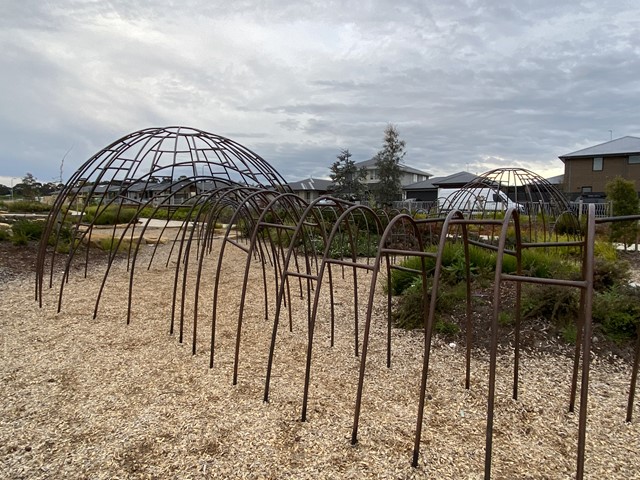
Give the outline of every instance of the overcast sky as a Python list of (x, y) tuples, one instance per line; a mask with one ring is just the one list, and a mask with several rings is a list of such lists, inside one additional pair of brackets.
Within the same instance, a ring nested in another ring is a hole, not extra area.
[(226, 1), (166, 0), (0, 0), (0, 182), (32, 172), (42, 182), (60, 179), (61, 159), (66, 156), (61, 176), (64, 181), (95, 152), (128, 133), (148, 127), (184, 125), (229, 137), (261, 155), (288, 180), (326, 176), (340, 149), (349, 148), (355, 161), (368, 160), (381, 148), (384, 128), (392, 122), (407, 145), (406, 164), (440, 176), (465, 170), (479, 173), (497, 167), (524, 167), (546, 176), (563, 173), (560, 155), (626, 135), (640, 135), (640, 3), (636, 0), (585, 1), (531, 0), (334, 1), (244, 0)]

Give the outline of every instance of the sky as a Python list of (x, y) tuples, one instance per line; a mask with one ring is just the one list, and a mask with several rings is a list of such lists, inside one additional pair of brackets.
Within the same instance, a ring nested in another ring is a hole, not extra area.
[(309, 177), (326, 178), (341, 149), (349, 149), (355, 161), (369, 160), (382, 148), (384, 129), (393, 123), (406, 143), (405, 164), (439, 176), (465, 170), (477, 173), (500, 167), (522, 167), (548, 177), (564, 172), (558, 156), (627, 135), (640, 136), (640, 3), (636, 0), (604, 0), (563, 2), (555, 0), (414, 0), (408, 1), (356, 0), (352, 1), (216, 0), (0, 0), (0, 184), (31, 173), (42, 182), (66, 180), (92, 155), (119, 138), (143, 128), (183, 125), (228, 137), (256, 152), (290, 181)]

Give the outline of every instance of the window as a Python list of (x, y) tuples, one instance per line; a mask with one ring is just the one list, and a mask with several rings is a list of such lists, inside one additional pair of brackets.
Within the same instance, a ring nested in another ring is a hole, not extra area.
[(590, 186), (584, 186), (582, 187), (581, 188), (581, 193), (591, 193), (592, 191), (592, 187)]
[(595, 171), (602, 171), (603, 169), (603, 158), (601, 157), (594, 157), (593, 159), (593, 163), (592, 170)]
[(628, 164), (640, 164), (640, 155), (630, 155), (628, 158)]

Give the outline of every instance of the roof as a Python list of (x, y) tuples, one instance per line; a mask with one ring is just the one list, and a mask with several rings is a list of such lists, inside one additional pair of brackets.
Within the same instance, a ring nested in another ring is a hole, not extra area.
[(632, 136), (626, 136), (613, 140), (580, 150), (560, 156), (558, 157), (563, 161), (570, 158), (601, 156), (608, 156), (620, 154), (629, 154), (640, 153), (640, 138)]
[(462, 171), (446, 176), (436, 177), (423, 181), (411, 184), (403, 187), (403, 190), (435, 190), (441, 187), (449, 187), (462, 186), (470, 182), (475, 181), (478, 177), (470, 172)]
[(288, 186), (294, 191), (308, 190), (315, 191), (325, 191), (329, 189), (330, 185), (332, 185), (332, 181), (325, 179), (320, 179), (308, 178), (300, 181), (288, 183)]
[(445, 178), (446, 177), (433, 177), (433, 178), (415, 183), (407, 185), (402, 187), (403, 190), (424, 190), (435, 189), (439, 188), (432, 182)]
[(458, 185), (462, 186), (468, 183), (475, 181), (479, 177), (476, 175), (466, 171), (462, 171), (450, 175), (445, 177), (441, 177), (438, 181), (433, 182), (435, 186), (440, 187), (450, 187)]
[[(400, 163), (399, 166), (403, 172), (425, 175), (429, 177), (433, 175), (428, 172)], [(365, 167), (374, 167), (377, 160), (374, 158), (371, 159), (355, 163), (355, 166), (359, 168)]]
[(558, 185), (562, 184), (564, 179), (564, 175), (562, 174), (560, 175), (554, 176), (546, 179), (550, 184), (554, 185)]

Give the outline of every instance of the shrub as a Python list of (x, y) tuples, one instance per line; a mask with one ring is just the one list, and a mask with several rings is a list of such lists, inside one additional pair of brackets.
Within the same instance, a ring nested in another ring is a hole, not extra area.
[(457, 324), (441, 319), (437, 319), (434, 325), (434, 330), (441, 335), (446, 336), (454, 336), (456, 335), (461, 331)]
[(12, 238), (12, 243), (17, 246), (23, 246), (28, 244), (29, 239), (24, 232), (20, 232), (16, 233), (14, 231), (14, 233), (11, 238)]
[(15, 213), (39, 213), (48, 212), (52, 209), (50, 205), (35, 201), (20, 200), (20, 201), (9, 202), (4, 205), (6, 209), (10, 212)]
[(639, 317), (640, 319), (640, 294), (636, 288), (625, 286), (616, 286), (605, 291), (599, 293), (594, 297), (593, 310), (592, 314), (594, 323), (599, 324), (604, 334), (609, 338), (615, 340), (624, 340), (635, 336)]
[(121, 241), (117, 238), (110, 237), (106, 237), (98, 240), (98, 245), (100, 249), (110, 252), (115, 250), (117, 248), (119, 252), (122, 252), (128, 250), (130, 245), (130, 241), (125, 239)]
[(428, 306), (429, 301), (429, 297), (424, 301), (422, 289), (422, 282), (420, 281), (406, 289), (392, 313), (392, 318), (394, 323), (397, 327), (410, 330), (424, 327), (424, 321)]
[(524, 285), (522, 297), (522, 312), (524, 318), (544, 318), (558, 325), (570, 321), (574, 321), (578, 314), (579, 308), (579, 295), (575, 288), (564, 287), (553, 285)]
[(11, 239), (11, 232), (7, 229), (0, 229), (0, 241), (7, 241)]
[(618, 285), (626, 284), (630, 277), (630, 267), (627, 262), (620, 260), (609, 260), (605, 258), (600, 258), (596, 257), (594, 263), (594, 290), (599, 291), (604, 290), (612, 287)]
[(45, 226), (45, 222), (37, 220), (28, 220), (18, 220), (12, 224), (12, 228), (14, 239), (17, 237), (25, 238), (27, 241), (32, 240), (39, 240), (44, 232)]
[[(636, 215), (640, 213), (640, 206), (634, 182), (618, 176), (606, 184), (606, 191), (607, 197), (612, 203), (612, 212), (614, 216)], [(620, 241), (626, 245), (636, 243), (638, 234), (638, 221), (625, 221), (623, 222), (613, 222), (610, 226), (610, 235), (611, 241)]]
[(117, 206), (112, 205), (108, 207), (102, 207), (99, 209), (95, 207), (88, 207), (84, 216), (84, 221), (96, 225), (112, 225), (124, 223), (128, 223), (137, 218), (138, 213), (137, 209)]
[[(392, 314), (392, 318), (396, 327), (408, 329), (424, 328), (424, 320), (428, 310), (431, 296), (430, 292), (428, 292), (426, 302), (423, 297), (422, 286), (422, 282), (419, 277), (413, 284), (408, 287), (400, 298)], [(436, 331), (442, 334), (450, 335), (458, 333), (459, 329), (456, 325), (441, 318), (439, 314), (451, 313), (455, 311), (465, 304), (464, 301), (466, 297), (466, 286), (463, 282), (454, 286), (441, 284), (438, 293), (438, 297), (435, 310), (436, 316), (434, 327)]]

